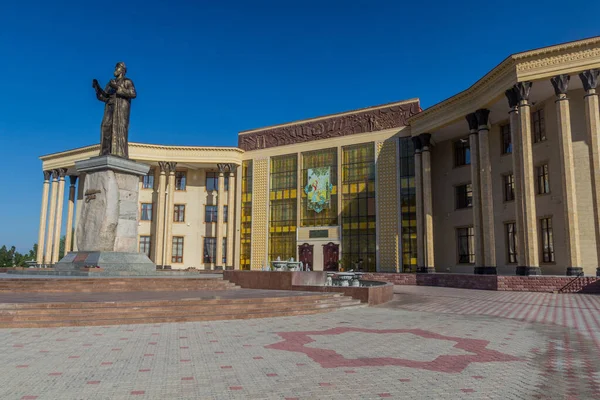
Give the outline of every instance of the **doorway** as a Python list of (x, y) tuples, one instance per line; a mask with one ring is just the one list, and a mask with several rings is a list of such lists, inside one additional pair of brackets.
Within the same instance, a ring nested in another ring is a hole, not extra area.
[(299, 246), (298, 245), (299, 251), (299, 261), (302, 262), (305, 268), (308, 266), (312, 272), (314, 269), (314, 261), (313, 257), (314, 251), (314, 245), (309, 244), (305, 243)]
[(330, 242), (327, 244), (323, 245), (323, 271), (338, 271), (339, 265), (339, 244), (334, 243)]

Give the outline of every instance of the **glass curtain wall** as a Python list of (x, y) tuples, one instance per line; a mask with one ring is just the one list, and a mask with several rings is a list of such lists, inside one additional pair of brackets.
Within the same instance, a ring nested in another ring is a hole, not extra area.
[(374, 145), (373, 142), (343, 147), (342, 154), (342, 262), (343, 268), (354, 268), (357, 262), (363, 271), (376, 271), (376, 218), (375, 195), (375, 164)]
[[(305, 227), (320, 226), (338, 226), (338, 199), (337, 156), (337, 148), (327, 149), (302, 153), (301, 200), (301, 226)], [(323, 209), (319, 212), (308, 208), (308, 196), (305, 189), (308, 184), (308, 175), (309, 169), (322, 168), (329, 167), (329, 180), (332, 185), (330, 196), (330, 203), (328, 207)]]
[(240, 243), (241, 247), (240, 252), (240, 269), (245, 270), (249, 270), (251, 267), (250, 263), (251, 255), (252, 206), (253, 170), (253, 165), (252, 160), (247, 160), (242, 162), (241, 201), (241, 226)]
[(279, 256), (283, 261), (296, 256), (297, 201), (297, 154), (291, 154), (282, 156), (272, 157), (270, 168), (270, 191), (269, 195), (270, 201), (269, 235), (269, 261), (276, 260)]
[(414, 146), (410, 137), (399, 139), (399, 165), (400, 187), (401, 221), (401, 238), (402, 260), (402, 272), (416, 272), (417, 262), (416, 201), (415, 175), (414, 166)]

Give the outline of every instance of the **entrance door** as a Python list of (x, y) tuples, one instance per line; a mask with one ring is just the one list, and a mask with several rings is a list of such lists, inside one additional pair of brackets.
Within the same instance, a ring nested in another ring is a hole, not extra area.
[(299, 247), (299, 261), (303, 263), (304, 268), (309, 267), (311, 271), (314, 270), (313, 258), (313, 254), (314, 246), (307, 243), (305, 243), (297, 247)]
[(335, 244), (331, 242), (323, 246), (323, 263), (324, 261), (323, 267), (324, 271), (338, 271), (339, 251), (339, 244)]

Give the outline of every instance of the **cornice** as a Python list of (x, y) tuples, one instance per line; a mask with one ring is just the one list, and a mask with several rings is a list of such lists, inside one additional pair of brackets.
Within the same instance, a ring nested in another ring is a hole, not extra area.
[(467, 89), (441, 102), (434, 105), (411, 117), (408, 121), (411, 126), (411, 131), (413, 135), (428, 132), (434, 128), (438, 129), (470, 113), (475, 111), (475, 109), (485, 107), (503, 95), (504, 90), (516, 83), (515, 62), (513, 58), (509, 57)]
[[(170, 161), (196, 163), (229, 163), (240, 164), (244, 151), (235, 147), (179, 146), (174, 146), (139, 143), (129, 143), (129, 151), (131, 159), (141, 161)], [(98, 155), (99, 145), (96, 144), (42, 156), (39, 158), (42, 160), (44, 169), (61, 167), (72, 167), (75, 161), (81, 160)]]
[(517, 82), (547, 79), (555, 75), (563, 73), (571, 73), (587, 69), (600, 67), (600, 37), (591, 38), (532, 50), (511, 55), (467, 89), (449, 98), (426, 109), (408, 119), (413, 134), (418, 134), (433, 131), (449, 124), (477, 109), (487, 107), (502, 97), (504, 92)]

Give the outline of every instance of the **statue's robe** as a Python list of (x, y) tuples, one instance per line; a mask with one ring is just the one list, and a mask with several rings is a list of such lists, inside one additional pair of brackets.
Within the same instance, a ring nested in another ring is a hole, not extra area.
[(117, 90), (107, 85), (104, 91), (106, 93), (98, 92), (97, 99), (106, 103), (101, 128), (100, 155), (113, 155), (125, 158), (128, 158), (128, 130), (130, 113), (131, 99), (136, 98), (136, 91), (132, 81), (126, 78), (117, 80), (119, 86)]

